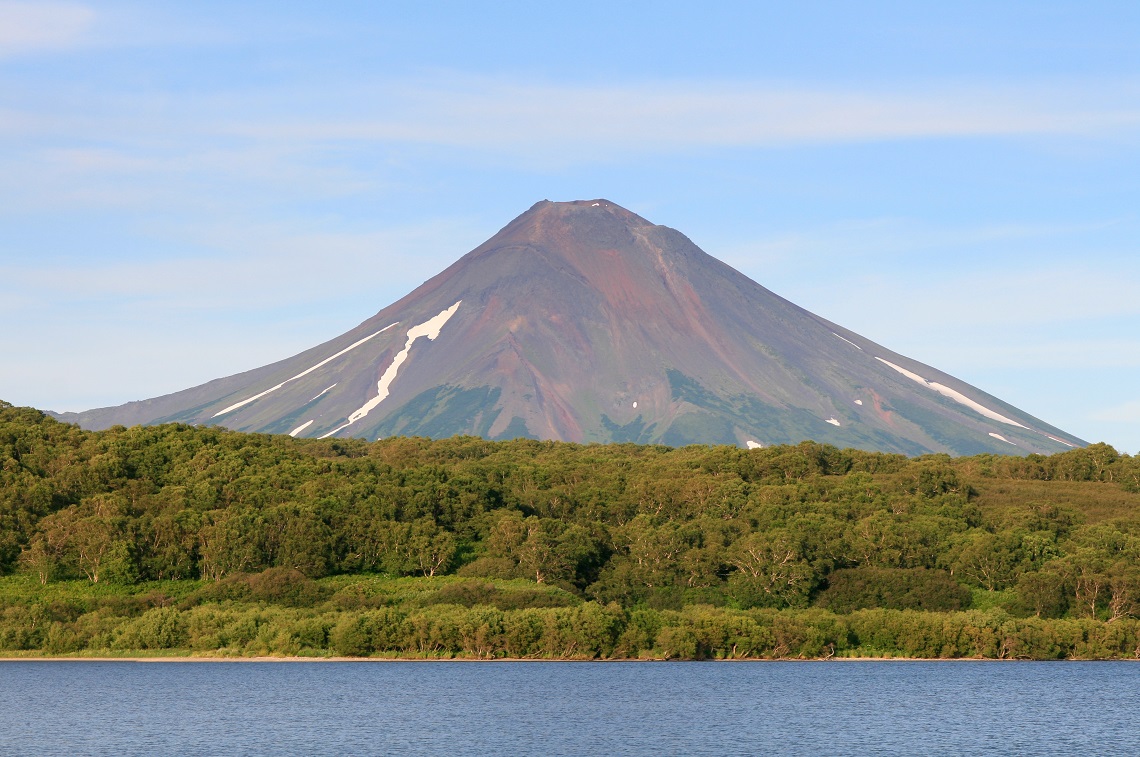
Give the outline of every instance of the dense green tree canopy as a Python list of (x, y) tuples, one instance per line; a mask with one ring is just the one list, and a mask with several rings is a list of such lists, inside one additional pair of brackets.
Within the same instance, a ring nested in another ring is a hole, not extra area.
[[(492, 580), (524, 579), (600, 606), (675, 612), (699, 606), (738, 611), (808, 608), (954, 611), (993, 601), (1015, 617), (1068, 618), (1110, 623), (1140, 614), (1140, 460), (1099, 444), (1051, 456), (913, 457), (839, 449), (812, 443), (753, 450), (698, 446), (579, 445), (525, 440), (490, 442), (479, 438), (310, 441), (174, 424), (86, 432), (30, 410), (0, 403), (0, 575), (22, 573), (43, 584), (59, 580), (121, 585), (184, 580), (225, 583), (269, 570), (293, 571), (307, 580), (367, 574)], [(336, 632), (348, 647), (371, 621), (358, 619)]]

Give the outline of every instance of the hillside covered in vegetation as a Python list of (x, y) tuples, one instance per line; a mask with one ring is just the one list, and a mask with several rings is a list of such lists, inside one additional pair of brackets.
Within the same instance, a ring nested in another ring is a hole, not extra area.
[(174, 424), (90, 432), (0, 402), (0, 649), (9, 654), (166, 650), (180, 653), (522, 657), (753, 657), (859, 655), (1026, 657), (1132, 657), (1140, 651), (1140, 461), (1100, 444), (1050, 456), (903, 457), (807, 443), (762, 449), (573, 444), (472, 438), (309, 441)]

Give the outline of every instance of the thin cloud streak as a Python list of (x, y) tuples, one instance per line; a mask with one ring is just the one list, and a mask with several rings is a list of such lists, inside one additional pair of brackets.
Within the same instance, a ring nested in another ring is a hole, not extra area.
[(1140, 399), (1098, 411), (1090, 417), (1094, 420), (1112, 423), (1140, 423)]
[[(997, 270), (953, 275), (933, 268), (921, 273), (854, 275), (842, 281), (832, 277), (818, 285), (803, 281), (790, 286), (768, 284), (778, 293), (823, 316), (849, 312), (872, 328), (877, 323), (888, 332), (920, 338), (933, 327), (946, 332), (964, 329), (1054, 328), (1111, 320), (1117, 323), (1140, 319), (1140, 302), (1135, 295), (1138, 276), (1055, 266), (1048, 270), (1027, 273)], [(859, 332), (851, 320), (843, 324)]]
[(31, 93), (13, 100), (0, 114), (0, 130), (8, 144), (0, 153), (0, 190), (11, 208), (137, 207), (198, 202), (215, 194), (204, 187), (271, 184), (273, 197), (287, 186), (328, 197), (368, 192), (383, 174), (342, 160), (346, 151), (380, 158), (389, 149), (442, 148), (480, 160), (523, 162), (531, 168), (635, 161), (648, 156), (688, 151), (755, 149), (886, 141), (1052, 136), (1058, 138), (1140, 134), (1140, 87), (1128, 82), (1071, 83), (1056, 87), (929, 87), (920, 92), (830, 91), (807, 86), (683, 81), (589, 87), (505, 82), (491, 79), (441, 76), (425, 80), (353, 83), (331, 91), (265, 91), (167, 97), (160, 93), (106, 93), (100, 111), (92, 111), (82, 90), (59, 91), (46, 103)]
[[(767, 269), (783, 264), (800, 272), (814, 261), (820, 266), (831, 266), (833, 256), (854, 264), (882, 263), (901, 255), (912, 256), (917, 253), (940, 250), (952, 251), (957, 259), (966, 250), (1040, 240), (1056, 248), (1059, 239), (1077, 239), (1127, 223), (1130, 219), (1117, 219), (1075, 224), (1009, 223), (978, 226), (935, 226), (910, 218), (868, 218), (835, 222), (810, 229), (784, 232), (748, 242), (730, 242), (719, 247), (717, 257), (741, 269), (760, 263)], [(1036, 249), (1034, 255), (1040, 259), (1043, 250)]]
[(946, 360), (961, 365), (989, 368), (1044, 369), (1057, 370), (1059, 366), (1070, 366), (1079, 371), (1095, 369), (1140, 369), (1140, 340), (1116, 339), (1084, 340), (1042, 340), (1024, 341), (1012, 334), (1005, 344), (992, 337), (987, 344), (982, 342), (982, 336), (973, 334), (956, 343), (943, 341), (938, 344), (939, 353)]
[[(280, 224), (179, 228), (165, 227), (169, 240), (201, 252), (164, 255), (153, 259), (115, 261), (73, 262), (66, 267), (53, 263), (8, 266), (1, 288), (0, 312), (19, 313), (31, 303), (20, 292), (48, 291), (71, 302), (100, 302), (111, 308), (149, 307), (152, 302), (169, 311), (255, 310), (301, 302), (344, 301), (366, 296), (376, 310), (390, 302), (374, 300), (377, 290), (388, 293), (393, 301), (445, 267), (469, 246), (476, 233), (455, 220), (438, 219), (412, 225), (358, 233), (321, 231)], [(375, 311), (361, 311), (361, 320)]]
[[(1140, 317), (1140, 298), (1136, 297), (1136, 281), (1140, 280), (1140, 262), (1116, 251), (1114, 242), (1089, 245), (1089, 237), (1097, 232), (1131, 228), (1129, 219), (1072, 224), (1005, 224), (955, 228), (934, 226), (907, 219), (873, 219), (833, 224), (817, 231), (783, 234), (750, 243), (703, 247), (765, 286), (821, 315), (855, 313), (869, 325), (884, 324), (889, 332), (920, 334), (932, 324), (982, 328), (1090, 323), (1101, 319), (1134, 320)], [(843, 261), (843, 271), (836, 272), (836, 261)]]
[(1001, 87), (929, 84), (920, 91), (829, 90), (801, 84), (729, 83), (722, 81), (666, 81), (603, 86), (516, 83), (489, 79), (442, 76), (425, 80), (358, 83), (333, 90), (232, 92), (200, 98), (181, 93), (175, 103), (154, 93), (106, 95), (112, 116), (70, 111), (67, 100), (85, 101), (82, 92), (60, 92), (49, 107), (27, 103), (22, 112), (10, 105), (0, 122), (8, 133), (40, 138), (97, 137), (145, 146), (231, 139), (297, 143), (375, 142), (424, 144), (512, 151), (592, 147), (604, 151), (656, 151), (682, 148), (769, 147), (913, 139), (1032, 135), (1096, 136), (1136, 132), (1140, 127), (1140, 86), (1132, 82), (1079, 82)]
[(1085, 135), (1130, 131), (1140, 127), (1140, 105), (1129, 101), (1129, 87), (1115, 88), (1111, 97), (1080, 89), (1038, 90), (1032, 87), (1004, 89), (932, 88), (922, 93), (860, 92), (815, 90), (808, 87), (712, 82), (670, 82), (604, 87), (578, 87), (467, 81), (458, 86), (442, 82), (389, 85), (372, 94), (389, 113), (332, 120), (289, 119), (257, 120), (232, 126), (235, 134), (263, 139), (406, 142), (511, 150), (551, 144), (563, 149), (591, 145), (604, 150), (669, 150), (688, 147), (777, 147), (806, 144), (1038, 134)]
[(96, 16), (95, 11), (86, 6), (74, 3), (52, 2), (6, 2), (0, 2), (0, 58), (24, 54), (56, 51), (72, 48), (83, 41), (85, 32), (89, 29)]

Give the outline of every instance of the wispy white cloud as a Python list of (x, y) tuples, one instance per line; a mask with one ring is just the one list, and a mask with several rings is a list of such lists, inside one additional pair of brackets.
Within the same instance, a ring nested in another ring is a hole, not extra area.
[(609, 154), (617, 150), (641, 152), (683, 148), (758, 147), (913, 139), (1019, 135), (1100, 135), (1140, 130), (1140, 83), (1129, 81), (1087, 81), (1028, 83), (1006, 86), (933, 83), (913, 89), (875, 87), (832, 89), (797, 83), (674, 80), (597, 85), (576, 85), (442, 74), (431, 78), (349, 82), (317, 90), (298, 84), (283, 90), (232, 91), (203, 97), (181, 92), (175, 101), (152, 91), (136, 96), (108, 91), (101, 111), (70, 112), (60, 101), (76, 94), (60, 93), (50, 113), (22, 113), (9, 109), (10, 130), (23, 122), (29, 133), (107, 136), (153, 144), (157, 133), (179, 141), (234, 139), (325, 145), (342, 142), (410, 143), (512, 151), (579, 151), (587, 148)]
[(1091, 419), (1111, 423), (1140, 423), (1140, 400), (1134, 400), (1118, 405), (1100, 410), (1091, 415)]
[[(916, 255), (952, 251), (955, 259), (946, 263), (957, 266), (968, 251), (1002, 246), (1007, 249), (1027, 242), (1054, 247), (1072, 239), (1087, 239), (1090, 234), (1109, 229), (1129, 221), (1116, 219), (1081, 223), (1010, 223), (978, 225), (937, 225), (910, 218), (868, 218), (831, 222), (807, 228), (781, 232), (767, 237), (744, 242), (727, 242), (717, 247), (718, 257), (739, 268), (761, 265), (768, 270), (773, 266), (789, 266), (798, 271), (809, 270), (818, 265), (834, 266), (834, 259), (846, 260), (854, 273), (867, 273), (865, 266), (879, 265), (899, 256), (906, 256), (913, 260)], [(936, 255), (923, 261), (926, 266), (938, 263)], [(1039, 247), (1035, 253), (1038, 260), (1042, 254)]]
[(19, 2), (6, 0), (0, 3), (0, 58), (23, 54), (56, 51), (70, 48), (82, 42), (85, 34), (95, 19), (97, 13), (91, 8), (82, 4), (63, 2)]
[[(1004, 371), (1016, 372), (1030, 385), (1059, 381), (1062, 375), (1116, 376), (1125, 383), (1102, 387), (1101, 401), (1112, 401), (1140, 369), (1140, 304), (1135, 295), (1140, 269), (1119, 265), (1102, 267), (1059, 261), (1039, 261), (1034, 267), (1012, 268), (997, 263), (955, 270), (951, 266), (921, 269), (914, 264), (882, 265), (869, 275), (858, 263), (849, 267), (842, 255), (828, 257), (833, 270), (824, 274), (813, 268), (816, 277), (760, 281), (791, 301), (900, 353), (942, 369), (991, 391), (1000, 386), (993, 377)], [(1045, 390), (1035, 403), (1019, 404), (1017, 393), (1007, 389), (995, 393), (1021, 407), (1038, 407), (1051, 417), (1051, 408), (1076, 402), (1072, 397), (1062, 401)], [(1074, 392), (1090, 393), (1090, 387), (1083, 385)]]
[[(1100, 319), (1140, 319), (1140, 300), (1135, 294), (1140, 277), (1140, 262), (1120, 247), (1119, 235), (1135, 225), (1130, 219), (1063, 223), (1044, 222), (946, 226), (905, 219), (871, 219), (833, 223), (801, 231), (788, 232), (746, 243), (704, 244), (706, 249), (769, 288), (825, 316), (836, 318), (845, 312), (870, 324), (889, 324), (889, 332), (919, 334), (934, 323), (958, 327), (1039, 327), (1064, 323), (1090, 323)], [(1102, 232), (1110, 241), (1096, 240)]]
[[(934, 138), (1140, 134), (1140, 85), (1129, 82), (1077, 82), (1062, 86), (930, 86), (921, 90), (828, 90), (807, 85), (711, 81), (664, 81), (592, 86), (524, 82), (443, 74), (427, 79), (351, 82), (319, 92), (307, 86), (171, 96), (161, 91), (103, 93), (95, 109), (83, 88), (54, 90), (51, 99), (25, 92), (0, 110), (0, 130), (8, 145), (0, 151), (0, 190), (9, 208), (153, 206), (162, 202), (183, 205), (210, 200), (210, 187), (247, 187), (246, 197), (275, 197), (301, 186), (313, 196), (341, 196), (370, 191), (385, 182), (384, 152), (419, 149), (437, 157), (443, 147), (452, 159), (547, 170), (572, 165), (629, 164), (657, 154)], [(771, 246), (796, 249), (828, 239), (791, 238), (770, 240)], [(996, 228), (984, 234), (1021, 234), (1021, 229)]]
[(1130, 369), (1140, 369), (1140, 339), (1117, 338), (1101, 339), (1050, 339), (1047, 334), (1032, 334), (1032, 340), (1024, 339), (1017, 332), (990, 335), (978, 332), (961, 335), (958, 340), (940, 340), (924, 350), (929, 353), (935, 353), (956, 364), (988, 368), (1013, 368), (1024, 370), (1046, 369), (1056, 371), (1068, 368), (1080, 371)]
[(271, 144), (221, 145), (209, 140), (189, 141), (164, 145), (126, 144), (95, 146), (61, 145), (29, 150), (5, 157), (0, 153), (0, 196), (5, 196), (7, 212), (44, 209), (85, 208), (140, 210), (157, 206), (176, 207), (183, 211), (233, 205), (237, 197), (246, 205), (262, 200), (278, 202), (290, 197), (342, 197), (382, 187), (383, 179), (357, 167), (325, 159), (299, 145)]
[(461, 252), (479, 243), (478, 234), (459, 220), (443, 218), (376, 231), (334, 232), (285, 223), (253, 223), (183, 227), (164, 226), (154, 252), (141, 259), (113, 259), (77, 260), (64, 267), (56, 261), (7, 265), (0, 289), (0, 312), (26, 312), (33, 301), (20, 292), (47, 291), (70, 302), (98, 302), (103, 306), (137, 313), (226, 311), (232, 312), (358, 300), (362, 301), (361, 320), (450, 264)]
[[(97, 256), (61, 265), (50, 262), (6, 263), (0, 282), (0, 315), (19, 323), (35, 323), (35, 329), (10, 329), (4, 336), (5, 350), (28, 359), (0, 362), (0, 386), (5, 400), (58, 410), (77, 410), (159, 395), (288, 357), (344, 332), (402, 296), (455, 260), (459, 252), (475, 246), (485, 233), (460, 218), (438, 218), (380, 230), (337, 232), (296, 223), (242, 222), (167, 226), (153, 231), (163, 234), (141, 258), (127, 261)], [(77, 379), (76, 366), (84, 366), (82, 380)]]
[(371, 101), (383, 104), (376, 112), (335, 119), (299, 119), (287, 116), (270, 122), (259, 120), (231, 125), (236, 133), (271, 139), (411, 142), (514, 150), (546, 145), (562, 149), (670, 150), (687, 147), (760, 147), (941, 137), (965, 137), (1024, 134), (1090, 134), (1140, 128), (1140, 106), (1135, 85), (1098, 85), (992, 87), (932, 86), (922, 91), (830, 90), (801, 85), (685, 81), (586, 86), (523, 83), (465, 77), (461, 81), (433, 80), (388, 83), (373, 88)]

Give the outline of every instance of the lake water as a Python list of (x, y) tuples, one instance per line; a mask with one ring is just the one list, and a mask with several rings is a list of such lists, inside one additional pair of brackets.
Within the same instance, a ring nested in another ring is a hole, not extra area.
[(340, 662), (315, 663), (0, 661), (0, 755), (277, 755), (699, 755), (1140, 754), (1140, 664), (1121, 662), (756, 662), (752, 663)]

